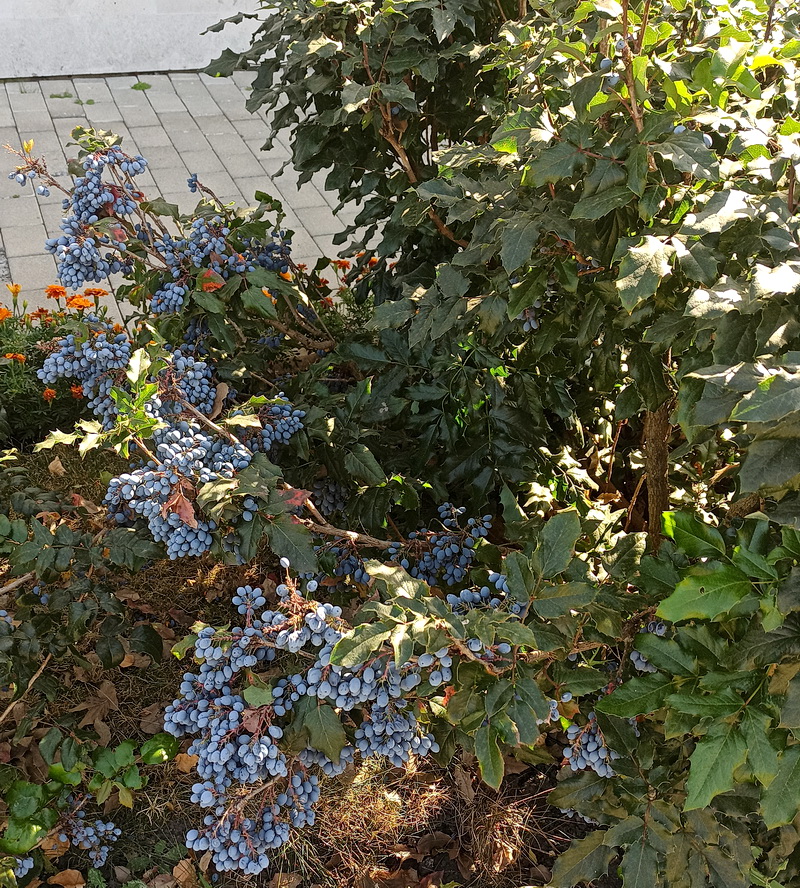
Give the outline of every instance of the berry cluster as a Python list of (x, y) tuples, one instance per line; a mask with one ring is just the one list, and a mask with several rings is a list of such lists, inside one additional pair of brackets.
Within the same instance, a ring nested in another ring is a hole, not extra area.
[(52, 384), (63, 378), (76, 380), (82, 387), (83, 395), (89, 400), (88, 405), (106, 429), (113, 427), (117, 412), (116, 405), (110, 394), (112, 388), (122, 383), (132, 352), (132, 344), (127, 334), (104, 321), (95, 315), (87, 314), (83, 318), (89, 337), (81, 342), (73, 333), (56, 342), (55, 349), (46, 358), (37, 373), (42, 382)]
[(76, 847), (89, 852), (89, 857), (94, 867), (98, 868), (104, 865), (107, 859), (110, 849), (109, 843), (115, 842), (121, 834), (121, 830), (111, 821), (105, 822), (99, 819), (89, 822), (85, 811), (79, 810), (74, 813), (64, 815), (60, 821), (58, 837), (61, 842), (69, 842)]
[(410, 533), (405, 544), (395, 543), (387, 551), (387, 557), (397, 562), (413, 576), (431, 585), (443, 583), (451, 586), (464, 580), (474, 559), (474, 548), (479, 540), (486, 537), (492, 524), (491, 515), (485, 515), (481, 518), (469, 518), (462, 529), (458, 519), (466, 512), (464, 508), (457, 508), (448, 502), (438, 507), (439, 516), (445, 531), (430, 531), (424, 528), (417, 532)]
[(14, 876), (19, 880), (24, 878), (34, 866), (34, 858), (29, 856), (22, 858), (18, 858), (14, 868)]
[(347, 507), (349, 496), (347, 488), (331, 478), (325, 477), (314, 481), (312, 490), (313, 496), (313, 501), (323, 516), (328, 517), (337, 512), (344, 512)]
[[(640, 672), (649, 673), (657, 672), (657, 668), (652, 664), (638, 650), (632, 650), (629, 656), (634, 668)], [(660, 637), (664, 636), (667, 630), (666, 626), (663, 622), (657, 621), (651, 621), (640, 630), (644, 633), (654, 634)]]
[(564, 756), (573, 771), (583, 770), (589, 768), (595, 771), (599, 776), (608, 777), (614, 776), (614, 772), (610, 762), (620, 757), (618, 753), (606, 746), (604, 737), (597, 723), (595, 714), (590, 711), (586, 726), (570, 725), (567, 731), (567, 737), (571, 744), (564, 749)]
[[(184, 674), (179, 697), (165, 711), (165, 729), (177, 736), (198, 734), (188, 751), (198, 757), (198, 781), (193, 787), (192, 799), (208, 812), (201, 827), (187, 834), (187, 846), (198, 851), (210, 851), (217, 869), (256, 875), (269, 865), (269, 851), (287, 842), (292, 828), (314, 823), (314, 806), (319, 794), (317, 777), (308, 771), (313, 767), (328, 777), (341, 773), (360, 751), (361, 756), (383, 756), (395, 765), (439, 749), (432, 735), (423, 732), (404, 697), (423, 681), (423, 670), (441, 673), (452, 664), (446, 647), (433, 654), (423, 654), (397, 667), (392, 652), (381, 650), (367, 662), (345, 667), (331, 662), (332, 649), (347, 631), (339, 606), (312, 600), (319, 587), (316, 579), (306, 581), (304, 594), (289, 580), (277, 586), (279, 602), (275, 610), (262, 610), (267, 598), (258, 587), (240, 586), (232, 600), (244, 624), (228, 629), (201, 628), (194, 649), (199, 671)], [(291, 716), (302, 698), (329, 703), (338, 711), (362, 713), (360, 723), (335, 762), (311, 744), (292, 757), (282, 746), (284, 727), (277, 721)], [(313, 664), (305, 671), (283, 676), (267, 685), (256, 676), (256, 669), (273, 661), (280, 652), (292, 655), (315, 650)], [(247, 703), (248, 686), (260, 686), (267, 702), (256, 707)]]

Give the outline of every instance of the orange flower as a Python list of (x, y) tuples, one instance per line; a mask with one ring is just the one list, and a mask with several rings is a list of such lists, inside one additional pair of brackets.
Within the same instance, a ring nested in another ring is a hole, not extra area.
[(116, 322), (113, 326), (113, 332), (118, 333), (123, 332), (124, 328), (121, 324), (117, 323)]
[(68, 308), (83, 309), (93, 307), (93, 302), (82, 295), (75, 294), (67, 298), (66, 304)]
[(85, 288), (83, 295), (88, 298), (94, 299), (95, 298), (100, 298), (109, 295), (108, 291), (102, 288), (97, 288), (91, 287), (89, 288)]
[(372, 257), (371, 259), (370, 257), (368, 264), (370, 268), (374, 267), (378, 264), (378, 260), (376, 257)]
[(57, 394), (56, 390), (50, 388), (46, 388), (43, 392), (43, 399), (49, 402), (56, 398)]
[(321, 286), (325, 286), (329, 284), (329, 280), (325, 278), (321, 278), (320, 277), (319, 282)]
[(329, 308), (334, 308), (334, 302), (332, 298), (328, 296), (324, 296), (326, 297), (321, 297), (320, 302), (324, 305)]
[(49, 298), (56, 299), (64, 298), (66, 295), (66, 289), (64, 286), (52, 284), (54, 285), (48, 285), (45, 289), (46, 296)]
[(277, 298), (265, 287), (263, 287), (262, 290), (263, 295), (269, 298), (273, 304), (273, 305), (277, 304)]
[(0, 305), (0, 322), (4, 321), (8, 318), (12, 316), (12, 312), (8, 309)]
[(350, 261), (343, 259), (333, 260), (333, 264), (338, 270), (346, 271), (350, 269), (351, 265)]
[(6, 359), (13, 360), (23, 363), (25, 362), (26, 358), (24, 354), (16, 353), (6, 353), (4, 356)]
[(50, 313), (47, 309), (43, 308), (39, 308), (29, 314), (30, 319), (35, 320), (41, 320), (49, 317)]
[(79, 385), (71, 385), (70, 390), (71, 394), (74, 399), (83, 399), (83, 388)]
[(302, 271), (305, 271), (307, 268), (307, 264), (303, 263), (297, 263), (297, 268)]
[(16, 298), (19, 294), (21, 290), (21, 284), (11, 283), (10, 284), (6, 284), (7, 288), (11, 294), (13, 298)]
[(291, 273), (287, 272), (280, 272), (279, 275), (281, 278), (287, 281), (291, 281), (292, 277)]
[(224, 286), (222, 283), (214, 281), (207, 281), (202, 284), (202, 290), (205, 292), (213, 292), (220, 289)]

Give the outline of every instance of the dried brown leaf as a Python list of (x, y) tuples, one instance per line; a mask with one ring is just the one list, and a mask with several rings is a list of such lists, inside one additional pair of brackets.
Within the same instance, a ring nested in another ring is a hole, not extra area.
[(191, 861), (187, 859), (183, 859), (176, 864), (172, 870), (172, 875), (180, 888), (194, 888), (198, 883), (197, 873), (194, 866)]
[(79, 871), (71, 869), (67, 869), (52, 876), (47, 880), (48, 884), (59, 885), (63, 888), (81, 888), (85, 883), (84, 877)]
[(140, 717), (140, 728), (144, 733), (151, 734), (155, 734), (161, 731), (163, 727), (163, 716), (161, 704), (157, 702), (141, 710)]
[(199, 756), (195, 755), (191, 755), (184, 753), (180, 753), (175, 756), (174, 761), (179, 770), (183, 773), (191, 773), (199, 760)]
[(297, 888), (301, 885), (303, 880), (301, 876), (296, 873), (289, 874), (277, 873), (271, 880), (268, 885), (268, 888)]
[(454, 843), (452, 837), (440, 831), (436, 831), (420, 838), (417, 844), (417, 850), (420, 854), (429, 855), (433, 852), (447, 848)]
[(472, 776), (462, 765), (458, 764), (454, 770), (454, 779), (458, 793), (465, 802), (470, 805), (474, 802), (475, 796), (475, 791), (472, 785)]
[(59, 457), (57, 455), (48, 465), (48, 470), (54, 477), (62, 477), (67, 473)]
[(71, 843), (67, 840), (62, 842), (59, 838), (57, 833), (49, 833), (42, 841), (39, 847), (44, 854), (49, 859), (56, 859), (62, 856), (68, 849)]
[(222, 382), (217, 385), (214, 402), (210, 416), (212, 420), (218, 417), (222, 411), (224, 403), (230, 391), (229, 387), (226, 383)]

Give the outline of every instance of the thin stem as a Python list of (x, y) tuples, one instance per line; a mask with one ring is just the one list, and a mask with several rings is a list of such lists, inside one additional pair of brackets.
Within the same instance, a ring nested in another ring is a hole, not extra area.
[(52, 654), (48, 653), (44, 660), (32, 677), (22, 694), (16, 700), (12, 700), (0, 715), (0, 724), (2, 724), (11, 712), (17, 703), (21, 702), (37, 680), (41, 675), (52, 658)]
[(19, 577), (0, 588), (0, 594), (11, 592), (17, 588), (35, 577), (35, 572), (31, 571)]

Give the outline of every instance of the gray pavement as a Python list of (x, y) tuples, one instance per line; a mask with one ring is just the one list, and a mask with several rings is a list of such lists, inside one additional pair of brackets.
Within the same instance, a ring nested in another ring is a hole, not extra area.
[[(67, 158), (75, 155), (66, 144), (75, 125), (91, 126), (123, 135), (123, 148), (146, 156), (151, 168), (136, 179), (148, 198), (159, 196), (189, 211), (198, 199), (187, 190), (186, 179), (192, 171), (225, 202), (233, 200), (242, 205), (253, 205), (255, 190), (262, 190), (280, 199), (287, 214), (286, 227), (294, 229), (293, 254), (296, 262), (312, 263), (322, 255), (335, 256), (341, 248), (333, 244), (333, 237), (352, 217), (350, 207), (335, 216), (336, 196), (325, 190), (322, 174), (298, 189), (296, 172), (290, 167), (276, 176), (289, 157), (289, 146), (281, 137), (269, 152), (260, 151), (268, 133), (264, 114), (252, 115), (244, 108), (252, 75), (240, 71), (231, 78), (216, 79), (195, 72), (164, 75), (91, 77), (56, 80), (0, 82), (0, 145), (19, 147), (23, 140), (34, 139), (36, 156), (44, 155), (52, 172), (66, 176)], [(43, 287), (57, 282), (55, 260), (44, 252), (44, 239), (57, 233), (62, 214), (60, 195), (54, 190), (49, 198), (36, 197), (29, 185), (24, 189), (4, 174), (14, 168), (14, 157), (8, 154), (0, 168), (0, 282), (14, 281), (22, 286), (22, 296), (34, 307), (45, 304)], [(0, 303), (9, 304), (4, 285), (0, 289)], [(150, 89), (132, 89), (138, 81), (150, 84)]]

